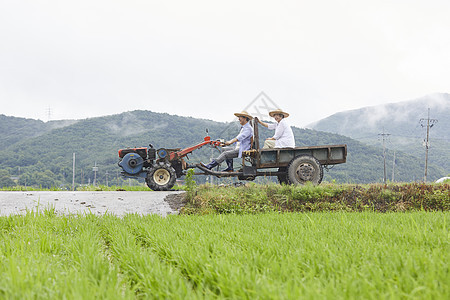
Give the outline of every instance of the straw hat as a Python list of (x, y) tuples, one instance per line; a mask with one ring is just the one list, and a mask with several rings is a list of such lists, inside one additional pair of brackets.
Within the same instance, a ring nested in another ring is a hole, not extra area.
[(289, 113), (285, 112), (280, 109), (279, 109), (269, 112), (269, 116), (272, 117), (274, 117), (274, 115), (279, 114), (284, 116), (284, 118), (287, 118), (289, 115)]
[(248, 120), (252, 120), (253, 118), (252, 116), (247, 113), (249, 112), (243, 111), (240, 113), (234, 113), (235, 116), (240, 117), (246, 117), (250, 119)]

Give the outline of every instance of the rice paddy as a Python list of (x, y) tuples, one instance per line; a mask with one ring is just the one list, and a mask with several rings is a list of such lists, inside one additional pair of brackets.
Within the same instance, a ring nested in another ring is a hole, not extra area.
[(359, 212), (272, 213), (248, 215), (183, 215), (163, 217), (129, 215), (125, 217), (84, 215), (59, 216), (50, 210), (19, 216), (0, 217), (0, 298), (7, 299), (144, 299), (148, 298), (189, 299), (213, 299), (218, 298), (253, 299), (448, 299), (450, 294), (450, 276), (448, 264), (450, 257), (450, 214), (446, 212), (422, 212), (391, 213)]

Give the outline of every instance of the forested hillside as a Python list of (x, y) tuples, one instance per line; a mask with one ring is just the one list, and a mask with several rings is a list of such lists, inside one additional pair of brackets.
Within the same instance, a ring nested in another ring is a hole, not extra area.
[[(20, 184), (47, 187), (66, 185), (72, 185), (72, 156), (76, 152), (76, 184), (86, 184), (95, 180), (92, 168), (95, 163), (99, 168), (97, 175), (97, 184), (121, 184), (122, 180), (119, 173), (117, 150), (126, 147), (142, 147), (152, 143), (155, 148), (184, 148), (202, 142), (207, 130), (213, 139), (221, 138), (230, 139), (236, 135), (240, 127), (238, 123), (223, 123), (206, 120), (175, 116), (147, 111), (134, 111), (115, 115), (68, 122), (67, 126), (51, 129), (56, 124), (60, 125), (64, 122), (46, 122), (8, 117), (3, 117), (3, 128), (10, 133), (2, 137), (0, 152), (0, 186), (16, 184), (9, 177), (17, 177)], [(325, 174), (325, 180), (335, 180), (339, 182), (347, 182), (362, 183), (383, 181), (383, 166), (382, 151), (379, 147), (367, 146), (348, 137), (306, 129), (293, 128), (297, 146), (336, 144), (348, 144), (348, 163), (334, 167), (331, 171)], [(396, 156), (395, 179), (401, 181), (410, 181), (422, 179), (424, 166), (413, 157), (399, 152)], [(189, 163), (207, 162), (212, 155), (218, 155), (217, 150), (205, 147), (191, 154)], [(444, 170), (435, 166), (430, 166), (430, 178), (435, 179), (444, 175)], [(260, 141), (274, 133), (264, 128), (260, 128)], [(392, 156), (387, 156), (388, 166), (392, 166)], [(15, 125), (10, 127), (4, 121), (8, 119)], [(203, 175), (197, 178), (201, 182), (206, 179)], [(240, 164), (236, 158), (235, 165)], [(24, 134), (22, 130), (29, 131)], [(390, 167), (388, 175), (392, 172)]]
[(69, 120), (55, 121), (45, 122), (38, 120), (21, 118), (5, 116), (6, 115), (0, 115), (0, 150), (4, 149), (20, 141), (30, 138), (36, 137), (41, 135), (53, 129), (64, 127), (73, 124), (77, 122), (76, 120)]
[(430, 119), (436, 120), (431, 122), (430, 136), (429, 162), (442, 167), (446, 172), (450, 174), (450, 94), (433, 94), (415, 100), (364, 108), (337, 113), (308, 126), (313, 129), (344, 135), (360, 141), (366, 144), (381, 146), (382, 142), (380, 138), (380, 133), (390, 134), (386, 142), (386, 146), (390, 155), (395, 151), (400, 151), (411, 154), (421, 161), (425, 161), (425, 152), (424, 141), (426, 137), (426, 128), (428, 116), (428, 108), (430, 108)]

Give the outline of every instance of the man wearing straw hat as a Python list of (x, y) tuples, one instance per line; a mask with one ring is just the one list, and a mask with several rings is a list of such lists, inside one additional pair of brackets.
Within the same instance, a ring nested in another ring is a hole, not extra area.
[(273, 137), (266, 139), (263, 148), (295, 148), (295, 141), (293, 133), (291, 128), (285, 119), (290, 115), (280, 109), (277, 110), (269, 112), (269, 115), (275, 119), (276, 123), (272, 124), (264, 123), (258, 119), (259, 123), (265, 127), (276, 131)]
[(249, 150), (251, 147), (251, 139), (253, 136), (253, 129), (249, 122), (254, 118), (245, 111), (240, 112), (242, 113), (236, 113), (233, 115), (237, 116), (242, 127), (239, 134), (234, 138), (224, 143), (225, 146), (231, 145), (237, 142), (240, 142), (235, 146), (225, 147), (226, 151), (222, 152), (218, 157), (212, 160), (209, 164), (205, 165), (202, 162), (201, 165), (208, 169), (211, 169), (219, 164), (225, 160), (226, 160), (227, 164), (227, 169), (222, 171), (231, 172), (233, 171), (233, 158), (241, 158), (243, 151)]

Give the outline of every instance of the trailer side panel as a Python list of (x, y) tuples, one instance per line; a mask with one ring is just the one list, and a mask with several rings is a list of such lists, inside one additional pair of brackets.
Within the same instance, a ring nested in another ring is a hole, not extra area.
[(302, 155), (310, 155), (316, 158), (323, 165), (332, 165), (346, 163), (347, 149), (346, 145), (326, 145), (324, 146), (298, 147), (294, 148), (266, 149), (261, 149), (259, 154), (257, 166), (259, 168), (274, 168), (287, 166), (293, 158)]

